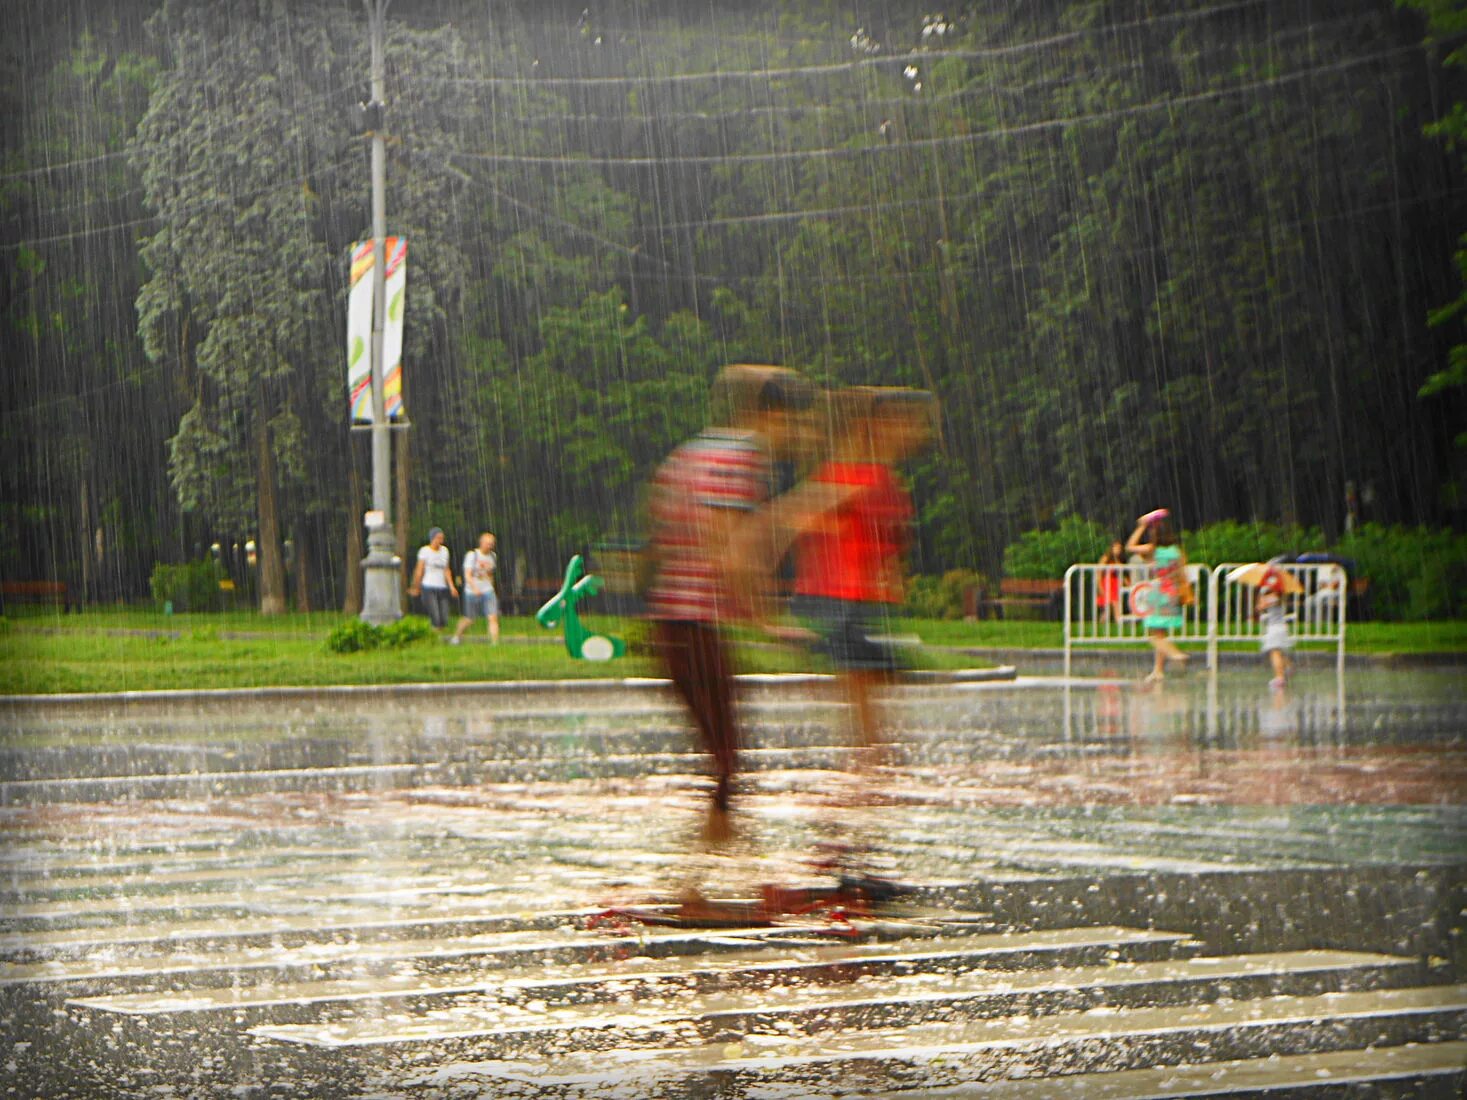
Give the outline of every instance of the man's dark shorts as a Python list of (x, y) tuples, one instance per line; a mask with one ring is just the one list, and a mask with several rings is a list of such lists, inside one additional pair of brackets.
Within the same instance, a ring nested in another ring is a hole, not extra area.
[(902, 667), (896, 647), (877, 636), (888, 633), (893, 609), (890, 605), (808, 596), (796, 596), (792, 603), (792, 612), (820, 637), (813, 648), (825, 654), (841, 669), (893, 672)]

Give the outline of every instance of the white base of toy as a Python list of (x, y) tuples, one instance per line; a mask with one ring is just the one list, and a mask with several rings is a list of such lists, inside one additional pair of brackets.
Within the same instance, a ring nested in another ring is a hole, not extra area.
[(581, 646), (581, 657), (586, 660), (593, 661), (604, 661), (612, 659), (614, 655), (614, 647), (610, 639), (604, 636), (594, 635), (585, 640)]

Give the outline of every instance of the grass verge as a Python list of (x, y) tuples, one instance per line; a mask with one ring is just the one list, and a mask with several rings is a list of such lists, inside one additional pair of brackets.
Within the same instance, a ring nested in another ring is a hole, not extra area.
[[(324, 639), (343, 618), (339, 613), (292, 614), (268, 619), (246, 613), (164, 615), (135, 609), (99, 609), (71, 615), (43, 612), (5, 620), (0, 633), (0, 694), (13, 694), (284, 686), (368, 685), (419, 682), (443, 683), (524, 679), (549, 680), (660, 675), (657, 661), (647, 656), (630, 656), (608, 664), (572, 660), (552, 632), (544, 630), (529, 617), (504, 619), (502, 644), (494, 648), (476, 639), (457, 647), (431, 641), (403, 648), (341, 654), (328, 651)], [(828, 662), (804, 649), (749, 640), (738, 643), (738, 668), (748, 672), (830, 671)], [(983, 662), (939, 649), (913, 648), (912, 663), (920, 668), (966, 668)], [(586, 620), (593, 629), (622, 634), (629, 624), (609, 616)]]

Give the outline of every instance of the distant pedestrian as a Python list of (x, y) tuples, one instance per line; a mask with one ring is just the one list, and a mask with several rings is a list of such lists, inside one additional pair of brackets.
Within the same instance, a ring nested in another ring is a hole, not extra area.
[(463, 635), (477, 617), (487, 620), (489, 636), (492, 644), (498, 644), (500, 630), (498, 598), (494, 583), (497, 566), (496, 536), (489, 532), (483, 532), (479, 537), (478, 546), (467, 553), (463, 561), (462, 573), (463, 579), (462, 612), (455, 633), (449, 640), (451, 644), (460, 644)]
[(422, 608), (435, 628), (441, 629), (446, 623), (452, 606), (452, 600), (458, 597), (450, 565), (450, 553), (444, 542), (444, 533), (441, 528), (433, 527), (428, 534), (428, 542), (419, 549), (409, 594), (418, 597)]
[(1127, 565), (1127, 557), (1122, 542), (1116, 539), (1101, 557), (1098, 564), (1104, 567), (1098, 574), (1096, 600), (1099, 619), (1119, 622), (1122, 612), (1121, 584), (1123, 567)]
[(1154, 652), (1153, 670), (1146, 678), (1147, 683), (1158, 683), (1164, 679), (1166, 663), (1170, 661), (1184, 668), (1190, 658), (1179, 649), (1169, 634), (1184, 627), (1184, 608), (1195, 599), (1186, 572), (1186, 559), (1166, 509), (1157, 509), (1139, 518), (1125, 548), (1128, 552), (1138, 554), (1153, 565), (1153, 575), (1148, 587), (1144, 625)]
[(1270, 564), (1259, 585), (1256, 609), (1263, 628), (1260, 649), (1269, 659), (1273, 675), (1270, 685), (1276, 692), (1284, 688), (1292, 671), (1294, 640), (1290, 632), (1287, 619), (1286, 581), (1283, 571)]

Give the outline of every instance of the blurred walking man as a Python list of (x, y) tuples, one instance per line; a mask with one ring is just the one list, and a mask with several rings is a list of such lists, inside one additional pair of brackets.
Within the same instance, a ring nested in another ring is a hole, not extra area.
[(740, 739), (734, 705), (731, 659), (721, 626), (738, 620), (764, 622), (766, 595), (752, 580), (760, 571), (756, 563), (741, 561), (731, 548), (746, 544), (749, 521), (770, 495), (774, 464), (797, 450), (806, 434), (814, 390), (795, 372), (776, 367), (739, 365), (726, 368), (714, 385), (715, 406), (725, 426), (710, 427), (674, 451), (655, 476), (649, 503), (650, 545), (654, 575), (647, 597), (655, 644), (669, 676), (693, 717), (703, 749), (712, 756), (715, 782), (702, 839), (712, 846), (732, 839), (731, 800)]

